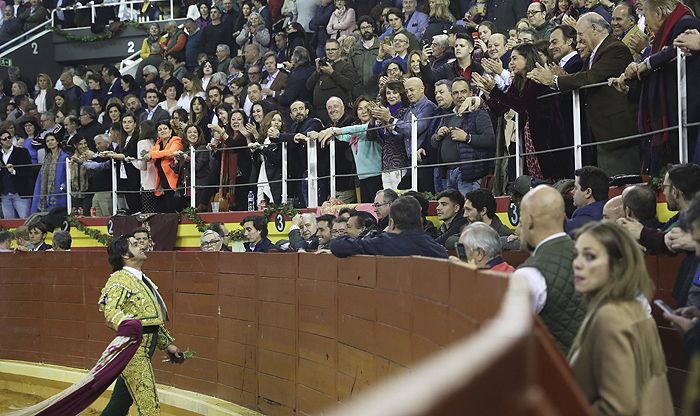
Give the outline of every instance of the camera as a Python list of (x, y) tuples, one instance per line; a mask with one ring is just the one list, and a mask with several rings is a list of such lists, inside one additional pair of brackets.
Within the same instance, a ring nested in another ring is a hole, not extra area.
[(332, 66), (332, 61), (330, 60), (326, 57), (325, 57), (321, 59), (319, 63), (320, 66)]

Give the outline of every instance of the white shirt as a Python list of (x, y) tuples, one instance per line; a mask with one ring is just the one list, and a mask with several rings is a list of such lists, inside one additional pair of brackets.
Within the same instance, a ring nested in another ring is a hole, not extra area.
[(559, 65), (562, 69), (567, 64), (569, 60), (575, 56), (576, 56), (577, 52), (576, 50), (572, 51), (560, 59)]
[(600, 46), (604, 41), (607, 37), (607, 35), (605, 38), (598, 43), (591, 53), (589, 60), (589, 64), (588, 68), (590, 69), (592, 66), (593, 61), (598, 50)]
[[(126, 179), (128, 178), (127, 173), (125, 169), (125, 162), (120, 163), (120, 169), (119, 178), (122, 179)], [(127, 136), (125, 140), (124, 148), (126, 148), (132, 137), (133, 136)]]
[(12, 153), (14, 146), (10, 146), (10, 147), (6, 152), (5, 149), (2, 149), (2, 159), (4, 164), (6, 165)]
[[(545, 278), (539, 270), (533, 267), (522, 267), (524, 268), (517, 269), (515, 273), (522, 275), (527, 279), (531, 289), (531, 293), (533, 308), (536, 313), (540, 313), (546, 304), (547, 296), (547, 286)], [(566, 233), (562, 232), (550, 236), (541, 241), (535, 249), (532, 255), (536, 254), (538, 248), (547, 242), (567, 235)]]
[[(267, 88), (269, 89), (280, 72), (279, 68), (274, 74), (270, 74), (262, 85), (262, 87)], [(265, 98), (267, 94), (263, 94), (263, 98)], [(273, 92), (273, 98), (274, 96), (274, 90)]]

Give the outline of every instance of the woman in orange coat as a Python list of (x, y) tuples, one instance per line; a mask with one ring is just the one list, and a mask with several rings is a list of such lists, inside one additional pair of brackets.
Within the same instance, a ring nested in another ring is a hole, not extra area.
[(148, 161), (153, 160), (156, 167), (157, 174), (155, 183), (158, 211), (169, 213), (180, 211), (182, 204), (182, 197), (176, 197), (176, 194), (183, 195), (182, 189), (177, 193), (178, 179), (178, 174), (173, 169), (170, 162), (174, 159), (174, 153), (183, 150), (182, 138), (172, 135), (173, 132), (168, 122), (161, 122), (157, 124), (157, 140), (155, 144), (148, 153), (143, 156), (143, 160)]

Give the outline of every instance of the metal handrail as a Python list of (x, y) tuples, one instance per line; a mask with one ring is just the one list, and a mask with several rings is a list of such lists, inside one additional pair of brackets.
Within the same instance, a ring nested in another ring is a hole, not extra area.
[[(40, 32), (40, 29), (45, 28), (52, 20), (48, 20), (44, 22), (26, 32), (22, 33), (21, 35), (10, 40), (4, 44), (0, 46), (0, 57), (4, 56), (23, 46), (27, 43), (32, 41), (44, 35), (45, 33), (50, 31), (49, 29), (45, 29), (39, 33), (31, 36), (28, 36), (36, 32)], [(17, 42), (21, 43), (20, 44), (10, 48), (11, 47), (7, 46)]]
[[(95, 4), (91, 2), (85, 5), (78, 5), (52, 9), (51, 22), (52, 26), (55, 26), (55, 13), (58, 11), (72, 11), (86, 9), (91, 9), (91, 22), (95, 24), (95, 9), (97, 8), (130, 6), (130, 16), (134, 16), (134, 4), (143, 4), (143, 1), (135, 1), (131, 0), (129, 1), (121, 1), (118, 3), (109, 3)], [(170, 5), (170, 20), (174, 20), (174, 4), (173, 0), (150, 0), (153, 2), (165, 2), (169, 1)], [(74, 30), (78, 28), (70, 28)]]

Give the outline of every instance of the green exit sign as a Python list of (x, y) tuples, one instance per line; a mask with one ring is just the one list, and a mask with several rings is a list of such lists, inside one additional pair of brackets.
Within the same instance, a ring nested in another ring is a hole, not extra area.
[(12, 61), (10, 58), (2, 57), (4, 58), (0, 58), (0, 67), (8, 67), (12, 66)]

